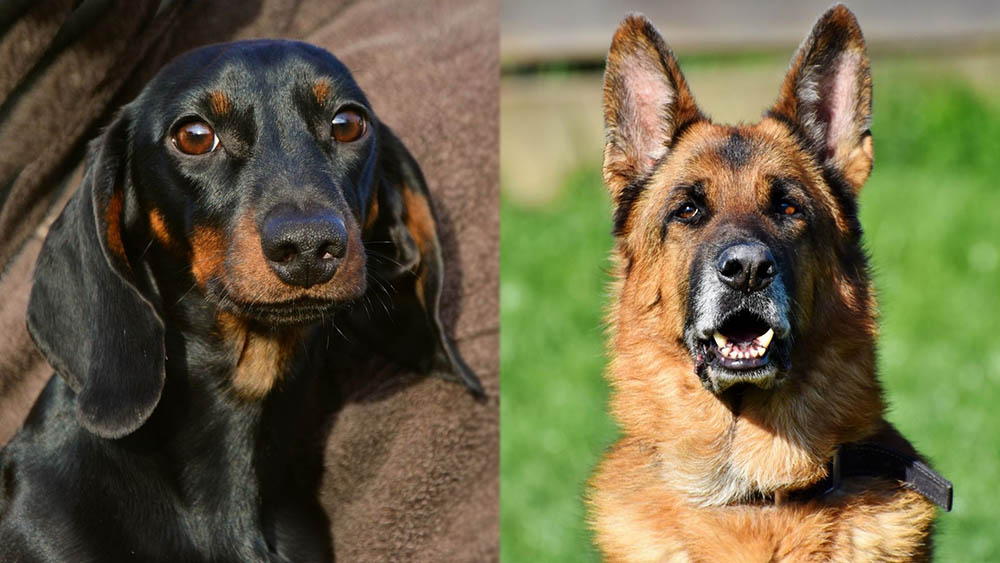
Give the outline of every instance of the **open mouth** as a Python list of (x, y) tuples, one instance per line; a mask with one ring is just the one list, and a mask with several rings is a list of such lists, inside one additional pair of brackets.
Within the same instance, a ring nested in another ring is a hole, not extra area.
[(747, 311), (741, 311), (727, 318), (713, 333), (710, 348), (721, 366), (731, 370), (746, 370), (758, 368), (768, 363), (770, 359), (770, 353), (775, 334), (774, 329), (760, 317)]
[(691, 342), (696, 372), (703, 385), (713, 393), (718, 394), (735, 385), (744, 383), (767, 389), (781, 383), (790, 366), (790, 348), (789, 327), (778, 317), (773, 319), (752, 309), (740, 308), (724, 317), (723, 321), (714, 328), (704, 328)]

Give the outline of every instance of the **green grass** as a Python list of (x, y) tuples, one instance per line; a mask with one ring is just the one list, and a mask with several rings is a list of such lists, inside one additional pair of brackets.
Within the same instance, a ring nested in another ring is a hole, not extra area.
[[(1000, 561), (996, 483), (1000, 481), (1000, 340), (996, 337), (1000, 310), (1000, 185), (1000, 110), (959, 83), (922, 73), (912, 65), (876, 75), (875, 145), (877, 166), (861, 197), (862, 220), (875, 271), (882, 315), (879, 367), (891, 408), (889, 417), (955, 486), (955, 511), (940, 517), (937, 538), (937, 561)], [(502, 203), (501, 361), (502, 365), (502, 556), (504, 561), (597, 561), (583, 518), (582, 488), (599, 456), (618, 434), (605, 409), (603, 308), (606, 302), (610, 209), (596, 164), (592, 169), (579, 171), (567, 180), (562, 196), (547, 208), (530, 210)]]
[(602, 305), (605, 301), (607, 256), (611, 241), (608, 219), (610, 210), (596, 170), (573, 177), (568, 184), (565, 197), (553, 207), (536, 213), (503, 204), (501, 228), (501, 371), (502, 375), (501, 438), (502, 555), (505, 561), (580, 560), (585, 554), (595, 560), (584, 523), (581, 490), (597, 455), (617, 436), (615, 426), (605, 414), (606, 387), (601, 375), (604, 362)]

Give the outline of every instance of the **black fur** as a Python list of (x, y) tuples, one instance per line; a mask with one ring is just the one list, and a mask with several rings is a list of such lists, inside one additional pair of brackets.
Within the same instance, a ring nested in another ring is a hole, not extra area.
[(626, 185), (617, 199), (614, 213), (612, 234), (616, 237), (621, 237), (625, 235), (628, 221), (635, 204), (638, 199), (645, 190), (651, 176), (645, 175)]
[[(200, 48), (168, 64), (90, 147), (84, 181), (48, 235), (37, 265), (27, 318), (31, 335), (56, 372), (20, 431), (0, 454), (0, 561), (322, 561), (332, 559), (329, 523), (316, 498), (320, 474), (327, 381), (337, 376), (341, 354), (380, 355), (409, 368), (462, 381), (476, 394), (483, 390), (445, 337), (437, 313), (443, 268), (436, 238), (420, 253), (403, 221), (408, 211), (402, 189), (429, 198), (421, 171), (402, 143), (378, 120), (347, 69), (327, 52), (307, 44), (279, 41), (248, 41)], [(287, 201), (325, 202), (333, 212), (368, 227), (363, 243), (380, 246), (367, 259), (368, 293), (391, 286), (374, 307), (353, 306), (347, 299), (301, 306), (234, 304), (195, 283), (187, 237), (197, 225), (229, 226), (248, 208), (263, 213)], [(236, 361), (217, 325), (221, 309), (236, 315), (260, 332), (302, 331), (278, 385), (262, 399), (247, 399), (231, 386)], [(194, 116), (211, 123), (226, 140), (225, 154), (213, 159), (186, 158), (170, 150), (170, 136), (177, 123)], [(371, 137), (347, 147), (329, 142), (331, 115), (348, 103), (370, 119)], [(149, 210), (160, 211), (180, 250), (154, 242)], [(205, 102), (214, 91), (228, 92), (235, 102), (222, 111)], [(328, 80), (330, 91), (321, 97), (309, 90), (316, 80)]]
[(749, 161), (751, 155), (752, 147), (748, 139), (737, 132), (732, 132), (726, 143), (719, 150), (720, 155), (732, 168), (738, 168), (746, 165)]

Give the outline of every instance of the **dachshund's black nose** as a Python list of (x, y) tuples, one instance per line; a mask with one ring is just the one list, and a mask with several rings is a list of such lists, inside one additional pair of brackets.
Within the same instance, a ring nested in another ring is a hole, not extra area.
[(774, 258), (768, 247), (759, 243), (738, 243), (727, 247), (718, 255), (716, 262), (717, 274), (720, 280), (732, 288), (739, 291), (756, 291), (766, 288), (777, 274), (777, 266)]
[(303, 212), (288, 208), (277, 208), (267, 215), (261, 228), (261, 241), (263, 253), (270, 267), (282, 281), (288, 284), (307, 288), (313, 285), (325, 283), (331, 279), (346, 251), (348, 235), (343, 221), (335, 212), (328, 210)]

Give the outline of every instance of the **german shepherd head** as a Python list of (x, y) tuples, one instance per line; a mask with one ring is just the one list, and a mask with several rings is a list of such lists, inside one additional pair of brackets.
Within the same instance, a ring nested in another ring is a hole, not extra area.
[(795, 375), (795, 365), (812, 365), (834, 345), (852, 359), (873, 366), (874, 311), (855, 200), (873, 165), (873, 148), (870, 130), (872, 95), (869, 65), (864, 41), (854, 16), (841, 5), (824, 14), (793, 59), (776, 103), (756, 125), (716, 125), (697, 107), (673, 55), (650, 22), (641, 16), (629, 16), (615, 34), (608, 58), (604, 89), (605, 147), (604, 178), (615, 202), (614, 226), (623, 279), (621, 307), (662, 343), (681, 343), (705, 389), (720, 396), (733, 387), (778, 388)]

